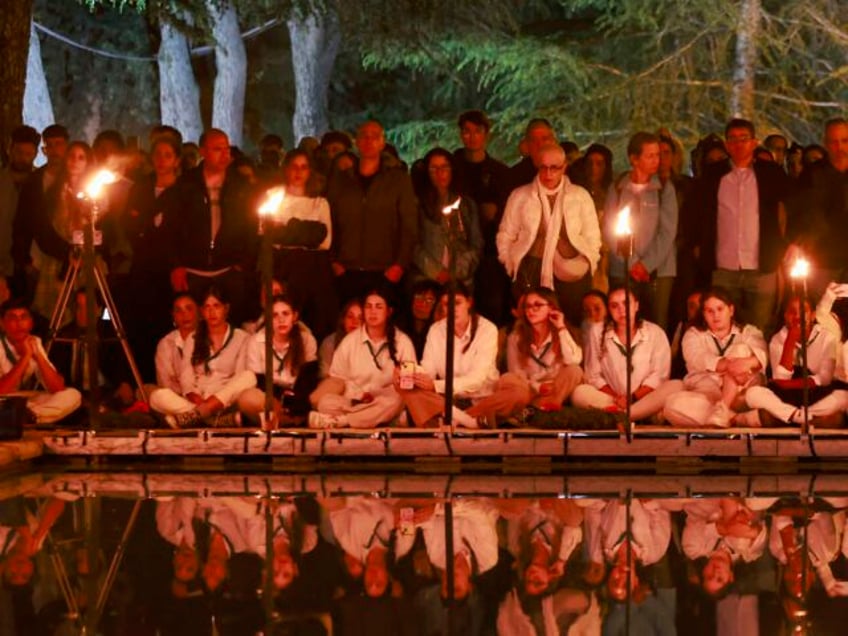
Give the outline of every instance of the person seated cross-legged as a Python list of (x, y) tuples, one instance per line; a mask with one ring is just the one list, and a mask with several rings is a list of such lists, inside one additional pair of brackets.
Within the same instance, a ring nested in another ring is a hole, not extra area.
[(81, 405), (81, 394), (76, 389), (66, 388), (64, 379), (48, 358), (40, 339), (32, 334), (33, 318), (29, 308), (22, 300), (7, 300), (0, 308), (0, 315), (4, 332), (0, 339), (0, 396), (17, 395), (27, 397), (27, 406), (38, 424), (53, 423), (73, 413)]

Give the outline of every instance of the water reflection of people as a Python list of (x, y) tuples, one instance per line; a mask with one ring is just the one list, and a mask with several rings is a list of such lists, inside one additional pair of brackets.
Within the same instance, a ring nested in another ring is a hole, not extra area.
[(0, 576), (4, 585), (11, 587), (22, 587), (30, 584), (35, 574), (34, 556), (42, 547), (47, 534), (65, 509), (65, 504), (63, 500), (52, 498), (35, 514), (25, 508), (22, 502), (13, 500), (0, 504)]
[(390, 585), (392, 578), (390, 571), (394, 554), (393, 538), (394, 516), (393, 506), (384, 500), (372, 499), (361, 497), (327, 499), (325, 505), (331, 508), (329, 518), (334, 540), (341, 550), (343, 566), (351, 582), (368, 596), (374, 598), (381, 597), (391, 592)]
[(518, 582), (501, 601), (498, 611), (497, 626), (499, 634), (556, 636), (560, 634), (575, 636), (597, 634), (600, 628), (598, 605), (593, 592), (565, 578), (571, 567), (570, 563), (573, 555), (582, 556), (577, 549), (582, 541), (582, 526), (583, 511), (571, 500), (554, 499), (523, 502), (516, 520), (506, 511), (508, 528), (507, 533), (510, 550), (516, 557)]
[(848, 597), (848, 581), (837, 579), (831, 566), (841, 554), (848, 556), (848, 541), (845, 534), (845, 510), (848, 500), (841, 498), (831, 498), (800, 502), (782, 501), (773, 508), (769, 540), (770, 551), (783, 567), (781, 578), (782, 582), (781, 602), (787, 619), (794, 633), (801, 633), (807, 614), (807, 596), (817, 579), (829, 598)]
[(686, 556), (697, 563), (699, 582), (704, 592), (714, 598), (720, 598), (735, 579), (734, 566), (739, 561), (750, 563), (760, 558), (765, 548), (768, 531), (759, 511), (771, 501), (744, 500), (740, 498), (723, 498), (694, 500), (685, 504), (686, 521), (682, 537), (683, 550)]

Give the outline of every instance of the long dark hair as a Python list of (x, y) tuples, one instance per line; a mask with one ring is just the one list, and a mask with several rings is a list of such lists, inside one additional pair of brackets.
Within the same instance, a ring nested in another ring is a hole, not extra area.
[(367, 297), (374, 295), (379, 297), (385, 301), (388, 309), (385, 328), (385, 332), (390, 358), (395, 365), (400, 364), (397, 357), (396, 336), (396, 328), (394, 320), (394, 312), (395, 306), (393, 294), (384, 286), (370, 289), (361, 297), (361, 305), (364, 311)]
[[(442, 296), (443, 297), (453, 291), (456, 296), (462, 296), (471, 303), (470, 312), (471, 327), (470, 338), (467, 344), (462, 349), (463, 354), (467, 352), (475, 339), (479, 324), (480, 318), (473, 305), (473, 296), (467, 285), (460, 281), (455, 281), (448, 285)], [(447, 334), (447, 337), (452, 337), (452, 334)]]
[[(300, 368), (305, 363), (305, 346), (303, 334), (303, 330), (299, 321), (293, 323), (292, 330), (289, 335), (289, 347), (286, 361), (293, 376), (297, 376)], [(282, 303), (288, 305), (299, 317), (300, 309), (288, 294), (284, 293), (273, 296), (271, 303), (273, 315), (273, 306), (277, 303)]]
[(284, 157), (282, 164), (283, 174), (297, 157), (303, 157), (307, 162), (309, 167), (310, 173), (309, 177), (305, 185), (305, 195), (309, 197), (317, 197), (320, 193), (321, 187), (320, 185), (321, 179), (315, 168), (314, 162), (309, 152), (300, 148), (296, 148), (287, 152)]
[(336, 330), (333, 335), (334, 346), (338, 346), (342, 339), (347, 335), (345, 329), (344, 325), (347, 313), (349, 312), (352, 307), (357, 306), (362, 310), (363, 309), (362, 300), (358, 298), (353, 298), (344, 305), (339, 315), (337, 322)]
[[(609, 309), (609, 304), (607, 304), (607, 314), (605, 318), (602, 334), (601, 349), (601, 356), (605, 355), (606, 351), (606, 333), (615, 330), (615, 324)], [(643, 323), (643, 319), (637, 310), (635, 317), (634, 332), (639, 330)], [(608, 303), (614, 292), (621, 291), (628, 293), (624, 286), (618, 286), (611, 289), (607, 295)], [(639, 302), (634, 292), (630, 289), (629, 293), (632, 299)]]
[[(211, 354), (211, 342), (210, 342), (208, 325), (204, 319), (200, 319), (195, 334), (195, 338), (194, 347), (191, 359), (192, 365), (199, 365), (208, 362)], [(210, 297), (214, 298), (229, 308), (229, 301), (221, 288), (213, 284), (208, 287), (206, 291), (201, 297), (199, 305), (201, 307)]]
[(432, 223), (442, 223), (443, 216), (438, 198), (438, 193), (429, 176), (429, 162), (436, 157), (441, 157), (447, 161), (451, 169), (451, 181), (449, 185), (447, 194), (449, 202), (454, 200), (458, 194), (456, 186), (457, 177), (456, 170), (456, 165), (453, 155), (447, 150), (441, 147), (437, 147), (430, 150), (421, 161), (423, 174), (417, 183), (418, 197), (424, 209), (425, 214)]
[[(519, 356), (522, 364), (526, 364), (531, 354), (530, 348), (533, 338), (533, 329), (526, 317), (526, 300), (529, 295), (535, 295), (544, 299), (553, 310), (561, 311), (556, 293), (551, 289), (540, 286), (536, 286), (525, 292), (519, 302), (519, 315), (515, 323), (514, 330), (517, 336), (517, 341)], [(552, 331), (552, 349), (556, 360), (562, 361), (562, 354), (560, 340)]]

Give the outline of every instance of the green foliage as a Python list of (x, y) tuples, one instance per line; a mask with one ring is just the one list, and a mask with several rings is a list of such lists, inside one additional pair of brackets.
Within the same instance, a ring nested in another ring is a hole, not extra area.
[[(392, 77), (414, 75), (416, 84), (427, 95), (429, 107), (404, 113), (402, 100), (383, 105), (382, 112), (403, 153), (420, 157), (432, 143), (443, 141), (441, 122), (453, 122), (457, 112), (470, 107), (484, 107), (497, 123), (494, 150), (509, 160), (515, 158), (514, 149), (530, 116), (548, 116), (560, 134), (583, 145), (599, 140), (620, 151), (633, 131), (666, 126), (689, 145), (708, 132), (721, 130), (729, 114), (740, 2), (731, 0), (700, 3), (671, 0), (560, 0), (556, 3), (517, 5), (496, 0), (477, 3), (476, 12), (486, 16), (491, 4), (493, 19), (455, 22), (457, 16), (470, 9), (463, 3), (426, 3), (430, 8), (385, 33), (379, 24), (356, 42), (363, 67), (383, 77), (383, 94), (397, 93)], [(755, 122), (764, 135), (777, 129), (806, 144), (819, 137), (823, 120), (839, 113), (848, 96), (848, 66), (843, 59), (848, 37), (848, 4), (835, 0), (763, 0), (758, 45)], [(410, 11), (409, 2), (399, 4), (398, 11)], [(386, 20), (400, 20), (390, 9)]]

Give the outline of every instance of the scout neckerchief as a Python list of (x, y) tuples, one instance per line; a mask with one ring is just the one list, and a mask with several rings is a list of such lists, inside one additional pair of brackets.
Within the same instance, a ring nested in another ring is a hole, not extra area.
[(272, 350), (274, 357), (278, 361), (277, 369), (277, 373), (281, 375), (284, 371), (285, 365), (288, 358), (289, 352), (289, 347), (287, 346), (285, 353), (281, 356), (278, 355), (276, 350), (272, 345)]
[(712, 334), (710, 335), (716, 347), (719, 357), (723, 357), (733, 343), (735, 338), (736, 333), (731, 333), (726, 345), (724, 346), (721, 345), (719, 339)]
[(534, 534), (538, 532), (541, 537), (548, 548), (552, 550), (553, 542), (553, 537), (549, 535), (548, 529), (550, 527), (548, 519), (543, 519), (530, 529), (527, 536), (532, 538)]
[[(801, 367), (801, 352), (801, 342), (795, 342), (795, 348), (793, 358), (795, 367)], [(811, 346), (819, 336), (820, 330), (813, 331), (815, 324), (811, 330), (811, 336), (806, 345), (808, 353)]]
[(204, 362), (204, 368), (207, 375), (211, 373), (210, 363), (220, 355), (227, 347), (231, 341), (234, 335), (234, 331), (231, 326), (228, 325), (228, 331), (224, 342), (221, 347)]
[(383, 540), (378, 533), (380, 528), (383, 523), (383, 519), (380, 519), (375, 526), (368, 540), (364, 546), (366, 551), (370, 550), (375, 541), (379, 542), (380, 545), (384, 547), (388, 547), (388, 541)]
[[(624, 358), (627, 359), (627, 348), (617, 340), (614, 331), (610, 340), (616, 347)], [(633, 367), (632, 356), (638, 343), (631, 341), (630, 353), (631, 359), (630, 367), (628, 370), (631, 374), (633, 371)], [(634, 336), (637, 334), (633, 334)]]
[[(8, 342), (4, 334), (0, 339), (2, 343), (5, 354), (13, 366), (18, 362), (18, 357), (16, 356), (14, 351)], [(29, 374), (26, 380), (21, 382), (18, 390), (33, 390), (37, 384), (38, 380), (35, 374)]]
[(534, 354), (531, 346), (530, 355), (531, 359), (539, 365), (542, 369), (548, 369), (549, 365), (543, 361), (545, 357), (552, 347), (553, 341), (551, 337), (542, 348), (541, 352), (538, 356)]
[(388, 349), (388, 341), (381, 344), (375, 351), (370, 340), (366, 338), (365, 342), (372, 358), (374, 364), (378, 370), (382, 370), (382, 367), (378, 359), (380, 355), (384, 350)]

